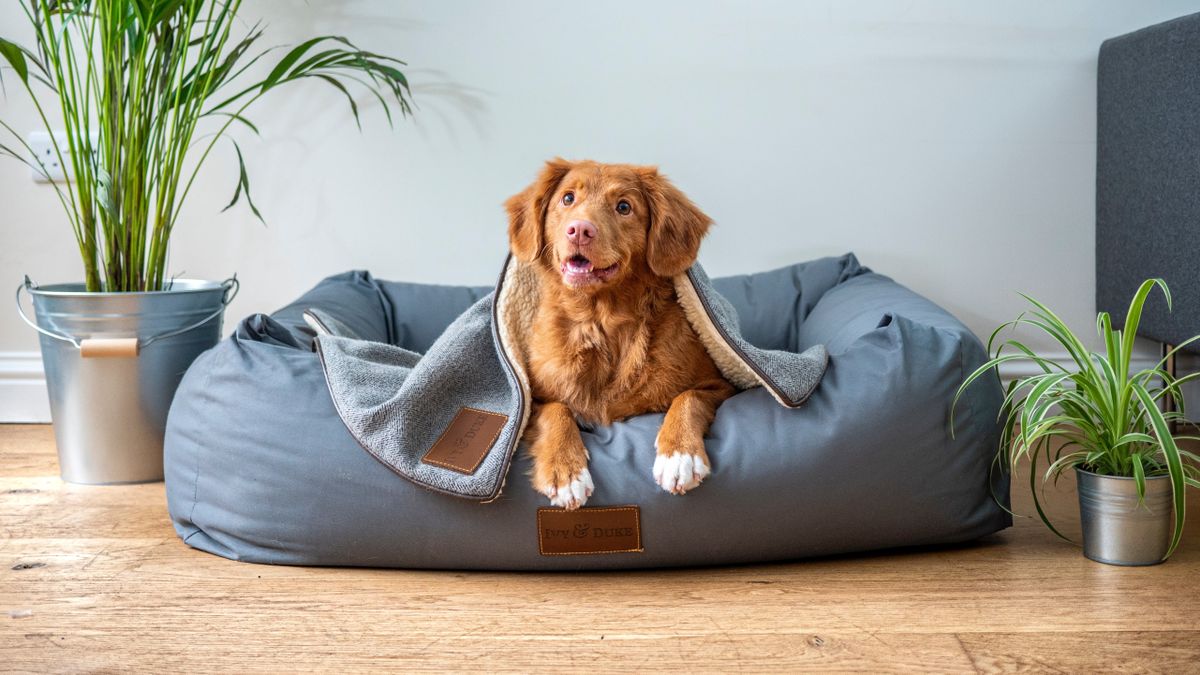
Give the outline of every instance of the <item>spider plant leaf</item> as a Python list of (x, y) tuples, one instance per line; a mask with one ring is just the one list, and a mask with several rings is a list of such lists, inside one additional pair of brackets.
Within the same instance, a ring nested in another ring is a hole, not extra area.
[(1143, 504), (1145, 499), (1146, 477), (1145, 469), (1143, 465), (1142, 455), (1138, 453), (1134, 453), (1129, 456), (1132, 462), (1133, 475), (1137, 492), (1139, 505)]
[(1033, 454), (1030, 459), (1031, 464), (1029, 478), (1030, 488), (1034, 503), (1035, 509), (1039, 517), (1046, 526), (1057, 536), (1067, 541), (1073, 541), (1061, 533), (1054, 525), (1045, 511), (1041, 503), (1037, 486), (1037, 479), (1038, 475), (1037, 466), (1037, 458), (1038, 450), (1035, 449)]
[(1027, 356), (1032, 361), (1042, 369), (1046, 373), (1052, 372), (1052, 367), (1057, 369), (1062, 372), (1068, 372), (1065, 368), (1053, 360), (1039, 356), (1024, 344), (1015, 340), (1006, 340), (1002, 346), (1011, 346)]
[(1023, 323), (1037, 327), (1061, 345), (1081, 372), (1091, 373), (1095, 371), (1091, 354), (1087, 349), (1070, 331), (1065, 325), (1044, 319), (1025, 319)]
[(1098, 354), (1093, 354), (1094, 362), (1097, 366), (1097, 373), (1099, 381), (1093, 381), (1097, 388), (1105, 393), (1108, 401), (1118, 401), (1120, 397), (1120, 390), (1122, 386), (1122, 380), (1114, 369), (1111, 360)]
[[(1173, 378), (1171, 389), (1176, 390), (1172, 393), (1178, 394), (1179, 387), (1195, 380), (1200, 379), (1200, 370), (1181, 377)], [(1164, 389), (1154, 393), (1156, 399), (1161, 398), (1168, 391)], [(1183, 402), (1183, 396), (1176, 396), (1177, 403)]]
[(1168, 559), (1177, 547), (1182, 537), (1186, 513), (1186, 497), (1182, 461), (1179, 450), (1162, 415), (1152, 397), (1142, 385), (1134, 384), (1134, 390), (1155, 430), (1160, 451), (1165, 457), (1172, 486), (1175, 515), (1174, 530), (1169, 548), (1163, 559)]
[(1114, 360), (1118, 352), (1115, 348), (1117, 344), (1111, 322), (1111, 318), (1108, 312), (1102, 312), (1097, 313), (1097, 334), (1105, 342), (1106, 348), (1106, 352), (1110, 360)]
[[(1009, 328), (1015, 329), (1016, 327), (1024, 317), (1024, 311), (1014, 320), (1000, 324), (991, 334), (986, 344), (986, 350), (988, 354), (993, 354), (993, 345), (997, 337), (1004, 329)], [(997, 357), (999, 354), (998, 349), (996, 353)]]
[(1055, 477), (1063, 471), (1069, 468), (1079, 465), (1086, 457), (1088, 453), (1082, 452), (1073, 452), (1059, 457), (1048, 467), (1043, 476), (1043, 481), (1048, 481)]
[(1154, 367), (1157, 369), (1162, 368), (1171, 357), (1176, 355), (1177, 352), (1200, 339), (1200, 335), (1196, 335), (1176, 345), (1166, 353)]
[(1086, 355), (1088, 352), (1082, 343), (1061, 318), (1041, 302), (1021, 292), (1020, 295), (1037, 309), (1034, 313), (1039, 319), (1026, 321), (1040, 327), (1065, 346), (1074, 358), (1080, 362), (1079, 355)]
[[(1061, 382), (1069, 378), (1070, 373), (1058, 373), (1042, 377), (1040, 382), (1030, 391), (1022, 405), (1023, 411), (1021, 424), (1024, 430), (1035, 426), (1047, 410), (1053, 405), (1053, 401), (1047, 395), (1053, 393), (1053, 388)], [(1048, 398), (1044, 403), (1043, 398)]]
[(1005, 415), (1012, 415), (1020, 412), (1020, 407), (1016, 405), (1017, 399), (1023, 389), (1032, 388), (1040, 379), (1049, 373), (1044, 374), (1021, 379), (1015, 379), (1011, 381), (1006, 389), (1005, 396), (1000, 407), (998, 414), (997, 419)]
[(1133, 443), (1155, 443), (1156, 439), (1148, 434), (1137, 432), (1130, 432), (1121, 436), (1113, 446), (1114, 448)]
[(1009, 355), (991, 359), (979, 367), (969, 375), (959, 387), (952, 401), (949, 421), (951, 436), (953, 437), (955, 428), (954, 419), (955, 412), (958, 401), (967, 388), (979, 378), (986, 374), (995, 370), (997, 366), (1007, 362), (1018, 360), (1027, 360), (1028, 357), (1021, 355)]
[(1165, 281), (1160, 278), (1153, 278), (1143, 282), (1135, 294), (1128, 309), (1122, 335), (1122, 358), (1119, 369), (1123, 372), (1128, 372), (1134, 344), (1144, 305), (1150, 292), (1157, 286), (1161, 288), (1166, 300), (1168, 311), (1171, 311), (1172, 301), (1170, 291)]

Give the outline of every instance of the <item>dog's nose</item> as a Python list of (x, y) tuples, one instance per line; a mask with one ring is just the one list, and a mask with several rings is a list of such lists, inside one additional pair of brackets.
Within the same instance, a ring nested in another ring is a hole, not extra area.
[(591, 222), (583, 220), (573, 220), (568, 223), (566, 229), (566, 235), (567, 239), (570, 243), (582, 246), (589, 245), (596, 236), (596, 228)]

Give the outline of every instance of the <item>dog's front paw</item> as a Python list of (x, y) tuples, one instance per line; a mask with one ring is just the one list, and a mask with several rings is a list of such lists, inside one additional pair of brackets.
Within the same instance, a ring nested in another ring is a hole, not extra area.
[(552, 505), (569, 510), (573, 510), (583, 506), (594, 491), (594, 485), (589, 471), (585, 466), (576, 474), (552, 478), (535, 486), (540, 492), (549, 498)]
[(703, 453), (697, 454), (676, 451), (668, 454), (661, 452), (657, 454), (653, 469), (653, 475), (656, 482), (662, 489), (670, 493), (681, 495), (699, 485), (711, 473), (707, 458)]

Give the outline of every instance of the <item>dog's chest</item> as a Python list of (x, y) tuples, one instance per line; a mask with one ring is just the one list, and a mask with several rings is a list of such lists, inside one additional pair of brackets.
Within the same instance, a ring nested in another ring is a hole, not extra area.
[(666, 342), (685, 340), (694, 336), (681, 334), (676, 330), (663, 330), (663, 321), (632, 320), (606, 323), (598, 321), (571, 321), (559, 316), (545, 315), (534, 326), (530, 344), (530, 372), (534, 396), (540, 400), (563, 402), (584, 419), (606, 423), (619, 416), (613, 413), (634, 408), (641, 412), (665, 410), (677, 388), (663, 380), (679, 369), (668, 364), (665, 357), (673, 351)]

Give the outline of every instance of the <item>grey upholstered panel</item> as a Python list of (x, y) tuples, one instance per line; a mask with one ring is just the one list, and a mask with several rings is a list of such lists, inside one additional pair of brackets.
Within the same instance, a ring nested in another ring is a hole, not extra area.
[[(997, 442), (996, 412), (1002, 395), (997, 381), (987, 377), (961, 403), (955, 436), (948, 432), (949, 403), (962, 377), (984, 359), (982, 346), (959, 321), (921, 297), (843, 255), (758, 274), (715, 280), (739, 311), (745, 334), (769, 347), (829, 344), (831, 364), (815, 394), (799, 409), (782, 408), (761, 388), (742, 392), (721, 405), (707, 441), (714, 474), (683, 498), (662, 493), (651, 477), (654, 438), (663, 415), (646, 415), (583, 432), (597, 489), (588, 506), (635, 504), (641, 506), (644, 553), (542, 557), (538, 551), (536, 512), (546, 501), (527, 485), (528, 458), (516, 459), (501, 499), (484, 505), (434, 493), (398, 477), (357, 446), (336, 415), (296, 309), (315, 305), (347, 322), (393, 335), (402, 346), (418, 346), (472, 302), (480, 290), (377, 282), (363, 272), (335, 276), (274, 317), (255, 315), (243, 321), (232, 336), (199, 358), (187, 373), (171, 408), (166, 441), (167, 498), (177, 532), (191, 546), (230, 558), (261, 563), (429, 568), (516, 569), (603, 569), (753, 562), (876, 549), (972, 540), (1011, 525), (1010, 517), (992, 498), (988, 472)], [(1000, 475), (993, 489), (1007, 499), (1007, 479)]]
[(1163, 342), (1177, 343), (1200, 332), (1200, 14), (1194, 14), (1105, 41), (1100, 49), (1098, 72), (1097, 151), (1096, 281), (1098, 309), (1113, 313), (1114, 324), (1123, 325), (1126, 306), (1139, 284), (1148, 277), (1162, 277), (1171, 285), (1175, 310), (1170, 313), (1158, 292), (1148, 304), (1138, 333)]

